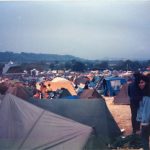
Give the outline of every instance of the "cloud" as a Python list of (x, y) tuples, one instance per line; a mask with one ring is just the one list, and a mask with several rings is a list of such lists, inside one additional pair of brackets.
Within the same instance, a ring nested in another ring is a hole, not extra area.
[(141, 49), (145, 50), (142, 57), (147, 57), (150, 53), (148, 50), (150, 46), (149, 41), (150, 29), (149, 24), (150, 22), (149, 11), (150, 2), (146, 1), (119, 1), (115, 0), (99, 1), (69, 1), (65, 1), (25, 2), (0, 2), (0, 39), (1, 43), (0, 50), (10, 50), (19, 52), (19, 51), (51, 53), (64, 54), (70, 54), (81, 57), (92, 59), (100, 59), (106, 57), (129, 57), (134, 58), (136, 53), (136, 57), (141, 57)]

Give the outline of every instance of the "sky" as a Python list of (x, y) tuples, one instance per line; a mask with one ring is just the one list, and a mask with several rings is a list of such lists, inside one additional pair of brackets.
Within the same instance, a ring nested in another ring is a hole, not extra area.
[(79, 0), (75, 1), (71, 0), (54, 0), (49, 1), (20, 1), (0, 1), (0, 51), (27, 52), (52, 54), (71, 55), (87, 59), (150, 59), (150, 0), (94, 0), (90, 1), (86, 0)]

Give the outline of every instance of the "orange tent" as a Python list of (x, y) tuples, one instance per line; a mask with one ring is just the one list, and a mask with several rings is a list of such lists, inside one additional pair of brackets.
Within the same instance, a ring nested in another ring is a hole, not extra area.
[(72, 82), (68, 80), (63, 78), (58, 77), (56, 78), (51, 81), (46, 81), (45, 80), (44, 85), (46, 85), (47, 89), (49, 84), (52, 91), (55, 91), (59, 89), (64, 88), (68, 90), (72, 95), (77, 95), (77, 94), (73, 86), (73, 83)]

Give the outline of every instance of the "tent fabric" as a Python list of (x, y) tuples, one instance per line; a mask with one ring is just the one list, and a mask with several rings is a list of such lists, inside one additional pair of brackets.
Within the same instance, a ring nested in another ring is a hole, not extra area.
[(59, 89), (64, 88), (68, 90), (71, 94), (72, 95), (77, 95), (77, 94), (71, 82), (70, 81), (68, 82), (53, 82), (47, 81), (44, 83), (47, 87), (48, 84), (50, 84), (50, 87), (52, 91), (57, 91)]
[(10, 94), (7, 94), (4, 98), (0, 107), (0, 148), (4, 150), (29, 150), (34, 149), (39, 150), (43, 149), (62, 150), (82, 150), (92, 130), (91, 127), (84, 125), (64, 117), (55, 114), (37, 107), (17, 97)]
[(8, 89), (8, 85), (7, 87), (6, 83), (0, 83), (0, 94), (4, 95)]
[(63, 98), (68, 96), (72, 96), (68, 90), (63, 88), (62, 90), (61, 88), (62, 91), (59, 97), (59, 98)]
[(58, 77), (54, 78), (51, 82), (70, 82), (70, 81), (64, 78), (60, 77)]
[(52, 101), (44, 100), (37, 100), (31, 99), (28, 101), (42, 108), (71, 119), (81, 123), (89, 126), (93, 128), (94, 132), (94, 134), (91, 139), (87, 145), (86, 149), (94, 150), (95, 149), (106, 149), (106, 145), (112, 141), (117, 137), (121, 135), (120, 129), (119, 128), (108, 109), (106, 104), (104, 100), (102, 99), (91, 99), (93, 100), (85, 99), (77, 99), (73, 101), (72, 101), (65, 99), (56, 99)]
[(18, 84), (11, 86), (10, 86), (7, 91), (7, 93), (10, 93), (22, 99), (26, 100), (30, 98), (31, 97), (31, 93), (22, 85), (16, 85)]
[(118, 77), (113, 77), (113, 76), (105, 78), (106, 83), (106, 87), (105, 91), (106, 89), (109, 94), (107, 95), (111, 96), (115, 96), (120, 90), (120, 87), (124, 84), (126, 83), (126, 79), (124, 78)]
[(0, 94), (0, 98), (1, 102), (4, 97), (4, 95)]
[(122, 84), (126, 83), (126, 79), (121, 77), (117, 77), (111, 76), (110, 77), (106, 77), (105, 80), (110, 81), (116, 80), (120, 80), (121, 81), (121, 85)]
[(91, 80), (87, 77), (85, 76), (79, 76), (81, 77), (76, 78), (74, 82), (75, 84), (80, 85), (81, 84), (85, 84), (89, 81)]
[(2, 101), (0, 98), (0, 104), (1, 106)]
[(128, 84), (126, 84), (122, 85), (122, 86), (119, 93), (114, 97), (114, 104), (130, 104), (130, 100), (128, 94)]
[(81, 100), (83, 98), (91, 99), (96, 98), (101, 98), (101, 95), (94, 89), (84, 89), (82, 93), (80, 95)]
[(0, 106), (2, 102), (2, 101), (4, 97), (4, 95), (0, 94)]
[(79, 99), (79, 96), (67, 96), (65, 97), (64, 98), (64, 99), (68, 99), (73, 100)]

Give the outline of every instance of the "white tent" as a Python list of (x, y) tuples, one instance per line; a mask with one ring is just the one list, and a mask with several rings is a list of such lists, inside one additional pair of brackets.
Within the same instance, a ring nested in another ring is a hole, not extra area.
[(64, 117), (55, 114), (44, 110), (33, 105), (17, 97), (10, 94), (7, 94), (4, 98), (0, 106), (0, 148), (3, 150), (29, 150), (34, 149), (38, 150), (41, 149), (64, 150), (79, 150), (83, 148), (90, 135), (92, 129), (88, 126), (79, 123)]

